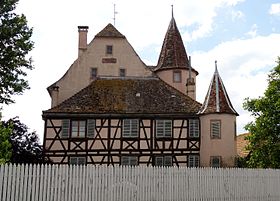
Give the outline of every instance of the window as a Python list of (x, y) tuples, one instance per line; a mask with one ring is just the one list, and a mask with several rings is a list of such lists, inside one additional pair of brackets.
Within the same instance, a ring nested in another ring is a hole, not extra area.
[(121, 159), (121, 165), (125, 165), (134, 166), (138, 165), (138, 160), (137, 156), (122, 156)]
[(97, 68), (91, 68), (91, 79), (93, 79), (97, 78)]
[(62, 124), (61, 137), (64, 138), (68, 138), (69, 137), (69, 133), (70, 121), (69, 119), (64, 119), (62, 120)]
[(170, 120), (156, 120), (156, 137), (171, 137), (172, 135), (172, 121)]
[(211, 138), (214, 139), (220, 139), (221, 137), (221, 132), (220, 134), (221, 126), (221, 121), (219, 120), (212, 120), (210, 121), (211, 129), (210, 127), (211, 131), (210, 130), (211, 134)]
[(200, 133), (199, 128), (199, 120), (197, 119), (189, 119), (189, 137), (199, 137), (199, 131)]
[(85, 165), (86, 163), (86, 157), (70, 157), (69, 162), (69, 164), (74, 165)]
[(173, 82), (176, 83), (181, 83), (182, 79), (181, 75), (181, 71), (173, 71)]
[(86, 121), (84, 120), (80, 121), (72, 121), (71, 132), (71, 137), (85, 137), (85, 132)]
[(87, 122), (87, 137), (90, 138), (94, 137), (95, 133), (95, 120), (93, 119), (88, 119)]
[(138, 131), (139, 123), (138, 119), (124, 119), (123, 121), (122, 136), (125, 137), (138, 137)]
[(210, 163), (211, 167), (212, 167), (216, 168), (221, 167), (221, 157), (219, 156), (211, 156), (210, 158), (211, 162), (210, 160), (211, 165)]
[(119, 76), (121, 77), (125, 77), (126, 75), (126, 69), (122, 69), (122, 67), (119, 71)]
[(189, 155), (188, 158), (188, 167), (199, 167), (199, 155)]
[(156, 156), (155, 159), (155, 166), (172, 166), (172, 156)]
[(106, 48), (106, 54), (108, 54), (112, 55), (113, 53), (113, 46), (111, 45), (107, 45)]

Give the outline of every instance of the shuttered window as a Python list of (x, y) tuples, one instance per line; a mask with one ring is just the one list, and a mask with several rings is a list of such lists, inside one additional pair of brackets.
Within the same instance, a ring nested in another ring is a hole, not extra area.
[(121, 159), (121, 165), (125, 165), (134, 166), (138, 165), (138, 160), (137, 156), (122, 156)]
[(199, 167), (199, 155), (189, 155), (188, 158), (188, 167)]
[(122, 136), (125, 137), (138, 137), (139, 127), (139, 120), (137, 119), (124, 119), (123, 121)]
[(69, 136), (70, 121), (69, 119), (64, 119), (62, 120), (62, 124), (61, 137), (64, 138), (68, 138)]
[(197, 119), (189, 119), (189, 137), (199, 137), (199, 131), (200, 133), (199, 128), (199, 120)]
[(172, 156), (156, 156), (155, 159), (155, 166), (172, 166)]
[(86, 157), (70, 157), (69, 162), (69, 164), (74, 165), (82, 165), (86, 164)]
[(88, 119), (87, 122), (87, 137), (90, 138), (94, 137), (95, 135), (95, 120), (93, 119)]
[(221, 137), (221, 121), (219, 120), (212, 120), (210, 121), (211, 127), (211, 138), (216, 139), (222, 138)]
[(80, 120), (82, 121), (72, 121), (71, 124), (72, 122), (71, 127), (71, 136), (72, 138), (79, 137), (85, 137), (86, 127), (86, 121), (84, 120)]
[(211, 156), (210, 159), (211, 160), (210, 163), (211, 167), (212, 167), (216, 168), (221, 167), (221, 156)]
[(171, 137), (172, 135), (172, 121), (170, 120), (156, 120), (156, 137)]

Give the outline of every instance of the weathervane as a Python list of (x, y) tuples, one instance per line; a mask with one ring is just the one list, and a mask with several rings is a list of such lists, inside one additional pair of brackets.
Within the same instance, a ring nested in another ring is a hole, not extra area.
[(116, 14), (118, 14), (118, 12), (116, 10), (116, 4), (114, 4), (114, 17), (113, 18), (114, 22), (114, 26), (115, 26), (116, 18)]

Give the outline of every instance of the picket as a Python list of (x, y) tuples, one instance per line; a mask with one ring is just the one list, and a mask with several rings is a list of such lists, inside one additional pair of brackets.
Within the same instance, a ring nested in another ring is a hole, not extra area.
[(118, 167), (96, 166), (34, 165), (0, 165), (0, 198), (4, 201), (72, 201), (168, 201), (181, 201), (186, 200), (199, 201), (221, 201), (225, 200), (236, 201), (280, 201), (280, 170), (264, 169), (228, 169), (168, 167), (134, 167), (122, 166)]

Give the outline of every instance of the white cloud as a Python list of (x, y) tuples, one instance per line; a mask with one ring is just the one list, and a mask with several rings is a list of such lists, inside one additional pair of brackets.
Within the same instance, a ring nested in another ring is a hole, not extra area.
[(258, 28), (257, 24), (253, 24), (249, 32), (248, 32), (245, 34), (251, 37), (256, 37)]
[(272, 4), (269, 11), (269, 14), (273, 15), (277, 15), (280, 16), (280, 3), (276, 3), (278, 4)]

